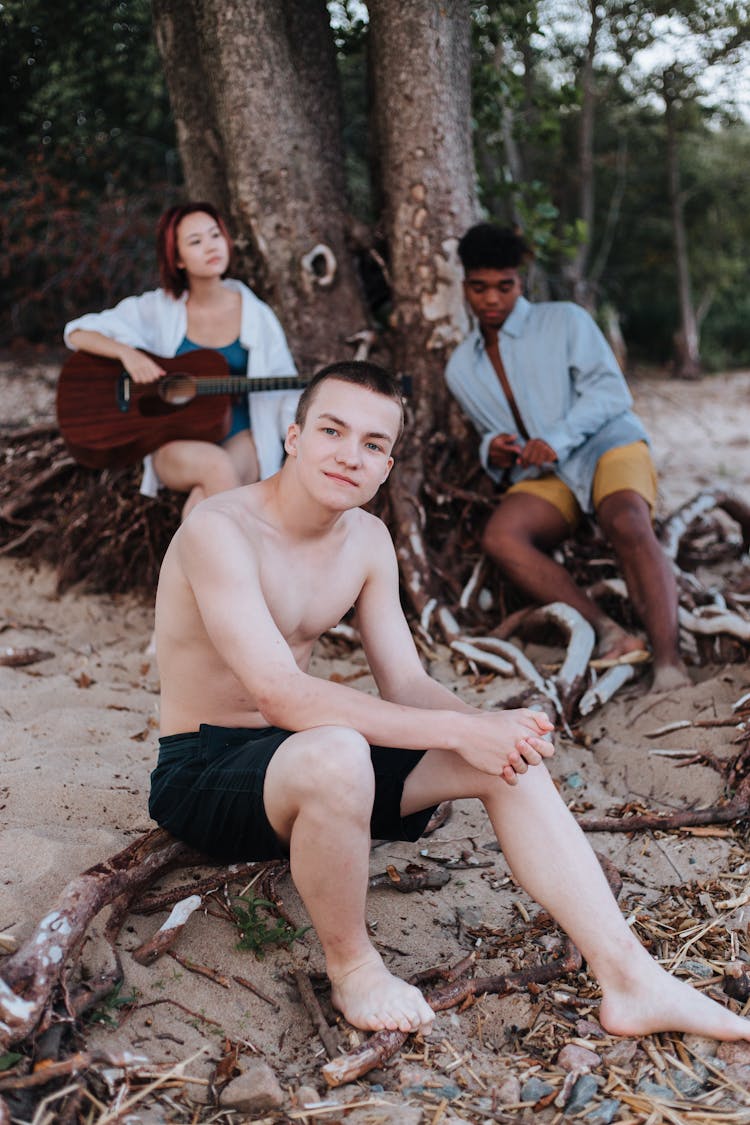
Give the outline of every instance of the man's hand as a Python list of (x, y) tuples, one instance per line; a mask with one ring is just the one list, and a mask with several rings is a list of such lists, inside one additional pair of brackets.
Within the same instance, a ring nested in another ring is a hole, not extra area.
[(553, 756), (554, 746), (545, 736), (554, 731), (554, 726), (545, 714), (527, 709), (519, 709), (494, 712), (480, 712), (465, 716), (467, 725), (463, 729), (467, 741), (458, 749), (461, 756), (473, 767), (501, 778), (511, 785), (517, 784), (518, 775), (525, 773), (530, 765), (539, 765), (544, 758)]
[(489, 465), (502, 469), (511, 467), (515, 462), (521, 452), (516, 434), (505, 433), (496, 435), (490, 444), (488, 454)]
[(124, 368), (136, 383), (148, 383), (156, 381), (159, 377), (165, 374), (164, 370), (147, 355), (141, 351), (132, 347), (122, 346), (119, 358)]
[(542, 439), (534, 438), (529, 440), (521, 452), (518, 459), (520, 464), (524, 467), (535, 466), (540, 466), (553, 463), (557, 460), (557, 453), (551, 446)]

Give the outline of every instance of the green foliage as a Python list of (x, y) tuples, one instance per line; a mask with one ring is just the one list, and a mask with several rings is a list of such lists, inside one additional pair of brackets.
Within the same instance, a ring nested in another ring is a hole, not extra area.
[(0, 1072), (10, 1069), (23, 1058), (23, 1055), (15, 1052), (8, 1052), (0, 1055)]
[(149, 0), (94, 0), (86, 5), (60, 0), (52, 8), (42, 0), (3, 0), (0, 12), (0, 238), (4, 251), (0, 267), (0, 343), (18, 337), (58, 341), (64, 321), (88, 309), (107, 307), (128, 294), (143, 290), (156, 280), (153, 231), (158, 214), (176, 198), (180, 177), (174, 134), (164, 79), (151, 29)]
[(0, 241), (4, 248), (0, 269), (3, 298), (0, 304), (0, 341), (5, 342), (15, 338), (59, 340), (64, 322), (87, 310), (108, 307), (130, 293), (142, 291), (157, 281), (154, 242), (155, 222), (162, 208), (174, 199), (175, 191), (165, 184), (153, 184), (148, 191), (136, 193), (120, 188), (101, 197), (91, 188), (51, 174), (41, 153), (29, 160), (24, 170), (13, 174), (0, 166)]
[(267, 912), (274, 909), (274, 902), (255, 896), (250, 892), (237, 898), (232, 906), (240, 936), (237, 949), (254, 952), (258, 958), (263, 959), (266, 947), (276, 945), (287, 947), (300, 938), (311, 927), (307, 926), (295, 929), (281, 918), (271, 919)]
[(85, 1017), (89, 1023), (99, 1023), (109, 1027), (117, 1027), (119, 1023), (117, 1015), (120, 1010), (134, 1005), (138, 998), (139, 992), (135, 989), (128, 996), (121, 995), (121, 983), (114, 987), (110, 993)]
[(52, 9), (44, 0), (3, 0), (0, 12), (0, 164), (17, 171), (42, 154), (49, 173), (101, 192), (115, 179), (127, 190), (140, 191), (149, 178), (175, 183), (179, 178), (174, 132), (165, 84), (151, 29), (150, 0), (90, 0), (85, 5), (69, 0), (58, 0)]

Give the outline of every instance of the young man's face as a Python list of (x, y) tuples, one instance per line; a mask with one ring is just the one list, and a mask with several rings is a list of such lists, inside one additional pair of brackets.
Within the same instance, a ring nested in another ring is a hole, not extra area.
[(303, 427), (295, 423), (289, 429), (286, 445), (288, 455), (297, 459), (297, 468), (311, 494), (326, 506), (340, 511), (367, 504), (387, 478), (393, 465), (392, 449), (399, 434), (401, 415), (399, 403), (366, 388), (331, 377), (320, 384), (310, 402)]
[(512, 311), (522, 291), (522, 284), (519, 272), (514, 268), (498, 269), (483, 268), (468, 270), (464, 283), (465, 296), (482, 330), (499, 330)]

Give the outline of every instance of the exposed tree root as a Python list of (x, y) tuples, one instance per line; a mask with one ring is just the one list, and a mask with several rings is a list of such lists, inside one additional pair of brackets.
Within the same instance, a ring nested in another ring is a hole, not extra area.
[[(532, 984), (546, 984), (580, 968), (582, 963), (581, 955), (569, 939), (560, 958), (553, 961), (516, 972), (494, 976), (455, 980), (425, 992), (425, 998), (435, 1012), (449, 1009), (486, 994), (504, 995)], [(384, 1030), (373, 1034), (360, 1047), (326, 1064), (321, 1071), (329, 1086), (335, 1087), (353, 1081), (383, 1064), (399, 1050), (409, 1037), (409, 1033)]]

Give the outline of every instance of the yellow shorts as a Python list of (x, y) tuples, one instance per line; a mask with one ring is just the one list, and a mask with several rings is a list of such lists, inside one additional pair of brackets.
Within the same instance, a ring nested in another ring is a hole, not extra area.
[[(609, 450), (598, 460), (592, 487), (592, 498), (595, 511), (608, 495), (625, 489), (637, 492), (648, 504), (653, 517), (657, 494), (657, 480), (656, 471), (647, 444), (642, 441), (638, 441)], [(514, 484), (507, 490), (506, 495), (516, 492), (531, 493), (551, 503), (562, 515), (571, 528), (575, 527), (581, 516), (581, 510), (575, 495), (561, 479), (551, 472), (538, 478), (520, 481)]]

